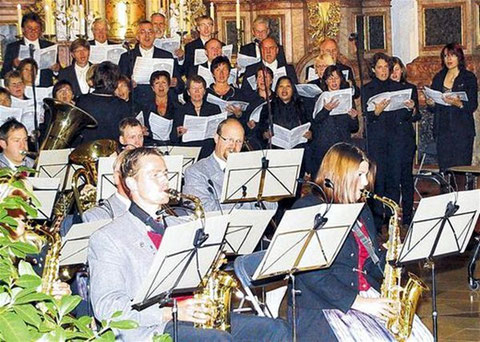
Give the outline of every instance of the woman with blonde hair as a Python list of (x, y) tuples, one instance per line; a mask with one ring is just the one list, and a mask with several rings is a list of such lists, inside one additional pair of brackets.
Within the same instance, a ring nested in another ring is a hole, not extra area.
[[(296, 288), (301, 294), (296, 299), (297, 336), (299, 341), (396, 341), (385, 327), (385, 320), (396, 315), (392, 300), (379, 297), (379, 290), (382, 283), (385, 255), (375, 239), (376, 233), (372, 215), (369, 208), (365, 205), (340, 250), (333, 264), (329, 268), (296, 274)], [(362, 150), (355, 146), (347, 143), (338, 143), (331, 147), (324, 157), (315, 181), (325, 194), (312, 193), (295, 202), (293, 209), (317, 205), (323, 202), (341, 204), (365, 202), (360, 192), (364, 189), (371, 190), (374, 182), (376, 167)], [(427, 341), (432, 340), (431, 334), (416, 316), (410, 340)], [(292, 311), (292, 291), (288, 291), (289, 295), (288, 302), (290, 314)]]

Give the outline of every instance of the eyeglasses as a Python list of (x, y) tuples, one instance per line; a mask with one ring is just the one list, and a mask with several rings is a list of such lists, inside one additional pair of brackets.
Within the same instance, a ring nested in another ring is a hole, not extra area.
[(27, 27), (29, 26), (25, 27), (24, 26), (24, 30), (30, 32), (39, 32), (41, 31), (41, 27)]
[(243, 145), (244, 141), (243, 139), (236, 139), (236, 140), (232, 138), (226, 138), (220, 135), (218, 136), (224, 141), (230, 144), (241, 145)]

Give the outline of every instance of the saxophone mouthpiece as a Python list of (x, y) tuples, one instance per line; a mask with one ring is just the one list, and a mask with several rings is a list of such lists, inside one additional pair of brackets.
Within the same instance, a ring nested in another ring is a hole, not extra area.
[(23, 156), (34, 157), (35, 159), (38, 155), (38, 153), (34, 152), (30, 152), (25, 150), (21, 150), (20, 153)]

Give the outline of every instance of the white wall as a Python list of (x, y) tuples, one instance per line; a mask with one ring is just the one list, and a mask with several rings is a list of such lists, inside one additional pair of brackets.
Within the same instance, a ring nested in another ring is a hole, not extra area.
[(405, 64), (409, 63), (419, 55), (419, 32), (418, 23), (417, 0), (391, 0), (392, 39), (392, 50), (393, 56), (399, 57)]

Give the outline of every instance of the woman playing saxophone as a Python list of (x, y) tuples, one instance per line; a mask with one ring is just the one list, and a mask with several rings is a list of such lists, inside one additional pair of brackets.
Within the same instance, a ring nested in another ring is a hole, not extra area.
[[(395, 341), (395, 339), (385, 327), (385, 320), (397, 315), (393, 300), (379, 297), (379, 291), (383, 276), (385, 253), (376, 242), (376, 232), (371, 211), (367, 205), (362, 211), (340, 250), (331, 268), (301, 273), (296, 276), (296, 289), (301, 291), (301, 295), (296, 296), (298, 341)], [(294, 208), (308, 207), (324, 202), (338, 204), (364, 202), (360, 191), (372, 188), (375, 175), (375, 166), (361, 149), (346, 143), (338, 143), (329, 149), (322, 162), (315, 181), (325, 194), (325, 199), (313, 192), (295, 203)], [(410, 340), (427, 341), (432, 339), (430, 333), (417, 317)], [(290, 313), (292, 309), (291, 291), (288, 291)], [(318, 328), (311, 329), (312, 325)]]

